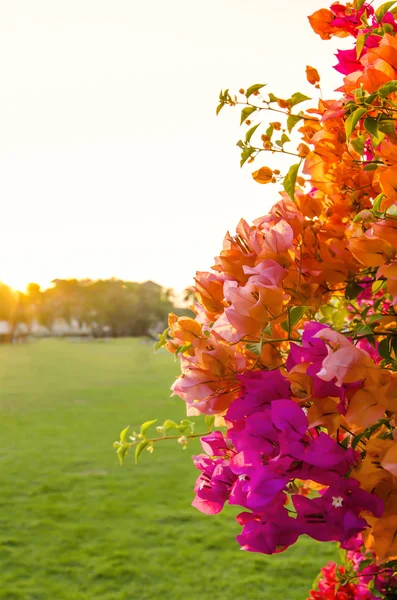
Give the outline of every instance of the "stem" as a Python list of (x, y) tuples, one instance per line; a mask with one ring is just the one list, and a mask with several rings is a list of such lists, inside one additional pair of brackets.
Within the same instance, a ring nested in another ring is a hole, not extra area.
[(200, 433), (187, 435), (182, 433), (178, 435), (170, 436), (166, 436), (148, 439), (141, 440), (136, 442), (134, 442), (129, 446), (132, 447), (140, 443), (140, 441), (146, 441), (149, 443), (153, 443), (166, 440), (178, 439), (183, 436), (187, 438), (187, 439), (191, 439), (195, 438), (202, 437), (211, 433), (211, 431), (207, 431), (207, 432)]
[[(253, 104), (247, 100), (246, 102), (240, 102), (238, 101), (233, 103), (234, 107), (236, 105), (249, 106), (254, 108), (257, 110), (270, 110), (268, 111), (276, 112), (282, 114), (287, 117), (293, 114), (292, 113), (283, 111), (283, 110), (273, 108), (269, 106), (258, 106), (254, 104)], [(320, 121), (316, 118), (304, 115), (306, 116), (300, 118), (302, 118), (302, 120), (306, 120), (318, 122)], [(297, 115), (292, 115), (294, 116), (299, 116)]]
[(273, 148), (267, 149), (263, 148), (259, 148), (252, 146), (251, 146), (255, 151), (260, 152), (264, 152), (281, 153), (297, 157), (302, 159), (302, 156), (296, 153), (294, 153), (281, 149), (280, 150)]

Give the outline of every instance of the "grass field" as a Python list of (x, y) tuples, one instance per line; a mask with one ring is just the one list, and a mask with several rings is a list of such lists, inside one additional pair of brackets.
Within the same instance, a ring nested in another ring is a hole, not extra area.
[(305, 600), (310, 584), (324, 562), (337, 554), (334, 548), (305, 539), (283, 554), (271, 557), (241, 552), (234, 538), (240, 530), (230, 509), (215, 517), (204, 516), (190, 506), (196, 474), (189, 455), (200, 450), (198, 442), (185, 451), (166, 442), (151, 456), (144, 454), (139, 465), (134, 465), (132, 456), (120, 467), (112, 445), (125, 425), (137, 427), (140, 422), (152, 418), (181, 418), (184, 414), (183, 401), (169, 397), (169, 388), (178, 367), (166, 353), (153, 354), (151, 345), (141, 340), (115, 340), (108, 342), (77, 342), (58, 340), (44, 340), (24, 345), (0, 347), (0, 408), (1, 412), (0, 475), (0, 598), (10, 600), (158, 600)]

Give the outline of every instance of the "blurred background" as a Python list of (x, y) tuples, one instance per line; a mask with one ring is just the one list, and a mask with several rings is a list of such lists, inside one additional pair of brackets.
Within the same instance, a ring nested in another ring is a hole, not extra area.
[(21, 0), (0, 2), (0, 191), (2, 202), (0, 285), (0, 485), (0, 597), (9, 600), (83, 599), (108, 600), (200, 599), (302, 600), (318, 570), (336, 551), (307, 539), (280, 555), (269, 557), (241, 553), (233, 537), (240, 531), (231, 509), (215, 517), (205, 517), (190, 506), (196, 474), (189, 455), (199, 452), (198, 442), (185, 450), (166, 444), (135, 466), (130, 458), (121, 469), (111, 444), (128, 423), (133, 429), (148, 419), (184, 418), (183, 401), (170, 395), (169, 387), (178, 373), (178, 365), (164, 350), (153, 355), (153, 338), (165, 328), (168, 311), (188, 314), (185, 289), (192, 284), (195, 270), (209, 270), (227, 229), (233, 230), (242, 216), (249, 221), (264, 214), (278, 197), (277, 185), (261, 186), (252, 181), (249, 165), (240, 171), (237, 141), (241, 136), (238, 111), (225, 108), (217, 119), (215, 112), (220, 89), (238, 90), (254, 83), (268, 83), (267, 90), (285, 98), (297, 91), (313, 95), (304, 75), (306, 64), (319, 69), (325, 98), (341, 83), (333, 68), (335, 47), (348, 48), (346, 40), (323, 42), (311, 31), (306, 16), (323, 7), (322, 1), (270, 0), (147, 0)]

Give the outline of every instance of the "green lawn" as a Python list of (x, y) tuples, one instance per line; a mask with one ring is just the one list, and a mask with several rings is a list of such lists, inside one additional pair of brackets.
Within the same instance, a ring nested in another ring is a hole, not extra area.
[(165, 443), (152, 455), (144, 454), (139, 465), (134, 465), (131, 455), (120, 468), (112, 443), (127, 424), (136, 428), (140, 422), (153, 418), (183, 418), (183, 401), (170, 397), (169, 387), (179, 367), (167, 353), (153, 354), (151, 345), (141, 340), (83, 341), (45, 340), (24, 345), (0, 346), (0, 408), (1, 412), (0, 475), (0, 598), (28, 600), (158, 600), (305, 600), (310, 585), (323, 563), (337, 554), (333, 547), (305, 540), (281, 555), (270, 557), (241, 552), (234, 538), (240, 530), (230, 509), (215, 517), (206, 517), (190, 506), (196, 474), (189, 455), (199, 450), (198, 442), (185, 451), (175, 444)]

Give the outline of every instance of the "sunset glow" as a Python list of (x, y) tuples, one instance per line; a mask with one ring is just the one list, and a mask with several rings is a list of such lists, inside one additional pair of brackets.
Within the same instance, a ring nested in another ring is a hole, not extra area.
[[(335, 88), (339, 79), (331, 73), (333, 41), (323, 43), (312, 34), (298, 2), (287, 0), (282, 14), (271, 0), (204, 1), (195, 7), (181, 0), (142, 2), (122, 0), (116, 3), (99, 3), (92, 0), (72, 0), (66, 4), (24, 1), (0, 4), (0, 52), (12, 58), (0, 64), (1, 79), (7, 92), (0, 99), (1, 112), (3, 116), (0, 143), (1, 178), (0, 191), (6, 205), (0, 244), (2, 259), (0, 279), (19, 289), (32, 280), (46, 286), (54, 277), (116, 277), (140, 281), (150, 279), (179, 290), (192, 283), (192, 266), (206, 269), (218, 252), (227, 227), (233, 231), (242, 214), (248, 221), (265, 211), (277, 199), (277, 186), (259, 187), (251, 178), (249, 167), (239, 171), (239, 154), (235, 144), (241, 135), (237, 115), (225, 109), (218, 118), (214, 115), (220, 88), (237, 89), (254, 81), (269, 82), (280, 95), (297, 91), (308, 63), (327, 73), (322, 86), (327, 91)], [(306, 0), (304, 10), (308, 13), (321, 7), (321, 0)], [(279, 43), (281, 26), (283, 43)]]

